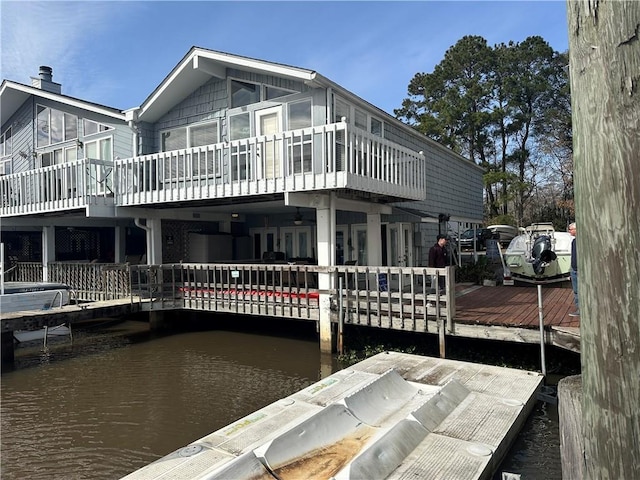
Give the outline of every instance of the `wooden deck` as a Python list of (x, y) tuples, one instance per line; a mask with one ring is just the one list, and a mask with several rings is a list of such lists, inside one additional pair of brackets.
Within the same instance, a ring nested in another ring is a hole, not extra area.
[[(531, 343), (540, 343), (538, 298), (536, 286), (506, 286), (487, 287), (459, 283), (456, 287), (455, 314), (452, 323), (447, 330), (447, 335), (484, 339)], [(573, 310), (573, 292), (569, 287), (542, 287), (545, 343), (580, 353), (580, 318), (567, 315)], [(178, 309), (183, 308), (210, 311), (225, 311), (224, 305), (237, 314), (282, 316), (311, 320), (317, 320), (310, 312), (310, 306), (301, 302), (300, 298), (280, 300), (276, 297), (252, 299), (240, 303), (236, 295), (233, 301), (219, 302), (208, 299), (181, 300), (175, 303), (169, 302), (161, 309)], [(3, 315), (2, 331), (21, 329), (40, 328), (46, 324), (50, 326), (61, 322), (59, 317), (66, 316), (77, 310), (80, 316), (87, 314), (86, 309), (93, 315), (114, 315), (113, 307), (144, 311), (159, 307), (149, 300), (132, 302), (128, 299), (109, 302), (92, 302), (78, 307), (70, 305), (55, 311), (24, 312)], [(379, 317), (366, 314), (368, 306), (358, 305), (359, 314), (349, 318), (346, 322), (366, 326), (436, 334), (439, 329), (434, 308), (424, 306), (423, 302), (410, 302), (402, 308), (411, 310), (409, 315), (405, 311)], [(261, 305), (271, 307), (274, 311), (259, 310)], [(394, 312), (398, 306), (406, 302), (394, 303)]]
[[(457, 285), (455, 324), (457, 334), (469, 333), (470, 329), (478, 330), (475, 335), (470, 336), (509, 340), (514, 335), (522, 337), (511, 340), (524, 341), (539, 340), (539, 319), (538, 292), (536, 286), (497, 286), (493, 287), (462, 285)], [(542, 309), (545, 328), (548, 332), (547, 342), (576, 352), (580, 352), (580, 317), (572, 317), (568, 314), (576, 309), (573, 303), (573, 293), (571, 288), (542, 286)]]

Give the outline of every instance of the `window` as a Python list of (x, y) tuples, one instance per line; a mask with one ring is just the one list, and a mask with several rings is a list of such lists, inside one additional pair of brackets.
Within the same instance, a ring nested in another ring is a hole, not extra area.
[(274, 86), (258, 83), (246, 82), (232, 79), (230, 82), (230, 108), (234, 108), (257, 103), (266, 100), (271, 100), (299, 92), (294, 90)]
[(294, 130), (309, 127), (312, 125), (311, 110), (312, 110), (311, 99), (299, 102), (288, 104), (288, 124), (290, 130)]
[(217, 122), (211, 122), (206, 124), (196, 125), (189, 128), (189, 146), (194, 147), (219, 143), (218, 134)]
[(334, 121), (338, 122), (342, 121), (342, 117), (346, 117), (348, 123), (350, 116), (350, 105), (338, 98), (335, 98), (335, 110)]
[(161, 151), (165, 152), (175, 150), (182, 149), (187, 147), (187, 133), (186, 128), (180, 128), (167, 131), (161, 133)]
[(84, 143), (85, 153), (85, 158), (107, 160), (112, 160), (113, 156), (112, 151), (112, 141), (111, 137), (101, 139)]
[(260, 100), (260, 85), (256, 84), (243, 82), (236, 80), (231, 80), (231, 108), (243, 106), (259, 102)]
[(98, 133), (102, 133), (113, 129), (114, 128), (88, 119), (83, 119), (83, 124), (84, 136), (92, 135)]
[[(232, 180), (247, 180), (251, 175), (249, 148), (245, 143), (240, 145), (233, 145), (231, 149), (231, 176)], [(235, 115), (229, 117), (229, 132), (230, 140), (238, 140), (248, 138), (251, 134), (249, 111), (241, 114)]]
[(42, 153), (40, 156), (41, 162), (41, 166), (44, 167), (63, 163), (72, 161), (77, 159), (77, 147), (73, 147), (61, 148), (48, 152)]
[(265, 86), (265, 100), (269, 100), (282, 97), (294, 93), (298, 92), (293, 91), (272, 86)]
[(9, 156), (12, 154), (12, 129), (10, 126), (0, 137), (0, 157)]
[(354, 125), (359, 128), (365, 130), (367, 130), (367, 117), (366, 113), (360, 110), (356, 109), (355, 110), (355, 117), (354, 115), (355, 120)]
[(218, 121), (211, 122), (168, 130), (161, 132), (161, 151), (168, 151), (214, 144), (219, 142), (218, 137)]
[(54, 109), (37, 104), (37, 146), (41, 147), (76, 139), (78, 138), (77, 125), (77, 117), (73, 115)]
[(0, 175), (7, 175), (11, 173), (11, 159), (7, 159), (7, 160), (0, 161)]
[[(289, 169), (289, 173), (311, 172), (312, 154), (311, 150), (312, 144), (311, 134), (304, 134), (302, 135), (294, 135), (291, 140), (290, 148), (291, 146)], [(288, 124), (290, 130), (295, 130), (310, 127), (312, 123), (311, 113), (312, 109), (311, 99), (299, 102), (288, 104)]]
[[(111, 192), (113, 180), (112, 175), (112, 167), (107, 165), (103, 165), (92, 163), (89, 169), (88, 191), (93, 194), (102, 194), (108, 191)], [(112, 141), (112, 137), (107, 137), (84, 143), (84, 150), (85, 158), (90, 159), (109, 160), (113, 160)]]
[(383, 125), (382, 121), (372, 117), (371, 120), (371, 127), (370, 132), (375, 135), (380, 136), (384, 135), (383, 134)]
[(248, 112), (240, 114), (234, 115), (229, 117), (229, 132), (230, 140), (235, 140), (240, 139), (247, 138), (251, 135), (250, 122), (250, 117)]

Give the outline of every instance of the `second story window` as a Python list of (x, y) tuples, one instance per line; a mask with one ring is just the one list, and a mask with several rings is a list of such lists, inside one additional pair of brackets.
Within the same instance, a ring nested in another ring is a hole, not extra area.
[(109, 137), (104, 138), (84, 143), (84, 153), (85, 158), (91, 159), (112, 160), (113, 158), (112, 143), (112, 139), (113, 138)]
[(187, 147), (187, 131), (186, 127), (161, 132), (161, 151), (170, 151), (174, 150), (183, 149)]
[(69, 114), (61, 111), (40, 105), (37, 105), (37, 147), (42, 147), (66, 141), (73, 140), (78, 138), (78, 118), (74, 115)]
[(0, 157), (10, 156), (12, 153), (12, 128), (10, 127), (4, 131), (0, 137)]
[(379, 120), (376, 118), (372, 117), (371, 120), (371, 125), (370, 132), (375, 135), (378, 136), (382, 137), (383, 135), (383, 122)]
[(248, 112), (244, 113), (238, 114), (229, 117), (229, 139), (232, 140), (247, 138), (251, 136), (251, 130), (250, 117)]
[(294, 130), (309, 127), (312, 125), (311, 110), (311, 99), (299, 102), (291, 103), (288, 106), (288, 124), (290, 130)]
[(231, 80), (230, 84), (231, 92), (231, 103), (230, 107), (232, 108), (249, 105), (253, 103), (257, 103), (261, 100), (260, 95), (260, 90), (261, 86), (258, 84), (249, 83), (236, 80)]
[(77, 147), (73, 146), (75, 147), (60, 148), (49, 152), (45, 152), (40, 155), (41, 166), (45, 167), (53, 165), (60, 164), (77, 160)]
[(272, 100), (300, 92), (295, 90), (259, 83), (253, 83), (232, 79), (229, 81), (230, 95), (230, 108), (235, 108), (257, 103), (267, 100)]
[(88, 119), (83, 119), (83, 129), (85, 137), (91, 135), (108, 131), (114, 128)]
[(219, 142), (218, 121), (210, 122), (172, 129), (160, 132), (161, 147), (161, 151), (169, 151), (214, 144)]

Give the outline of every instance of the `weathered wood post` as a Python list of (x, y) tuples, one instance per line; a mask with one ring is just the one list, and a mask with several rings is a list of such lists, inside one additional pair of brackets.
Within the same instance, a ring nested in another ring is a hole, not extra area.
[(582, 416), (585, 453), (584, 468), (586, 479), (625, 479), (640, 478), (640, 322), (640, 14), (640, 2), (612, 0), (567, 0), (568, 14), (574, 155), (574, 170), (581, 321), (582, 381), (583, 389)]
[(562, 474), (562, 480), (582, 480), (584, 476), (584, 440), (582, 436), (582, 383), (580, 375), (563, 378), (558, 384), (558, 414), (561, 419), (560, 426), (560, 439)]

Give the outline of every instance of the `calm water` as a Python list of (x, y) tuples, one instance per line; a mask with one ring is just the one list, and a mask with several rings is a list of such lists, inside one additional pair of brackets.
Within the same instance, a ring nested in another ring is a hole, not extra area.
[[(202, 331), (179, 333), (161, 337), (150, 337), (144, 323), (126, 322), (113, 327), (75, 332), (73, 345), (61, 340), (44, 352), (40, 345), (16, 350), (16, 370), (3, 373), (0, 410), (1, 428), (1, 476), (3, 480), (28, 479), (117, 479), (282, 397), (303, 388), (336, 370), (335, 361), (322, 365), (314, 331), (291, 337), (228, 331)], [(520, 473), (523, 479), (560, 479), (560, 467), (557, 412), (555, 408), (540, 403), (501, 470)]]

